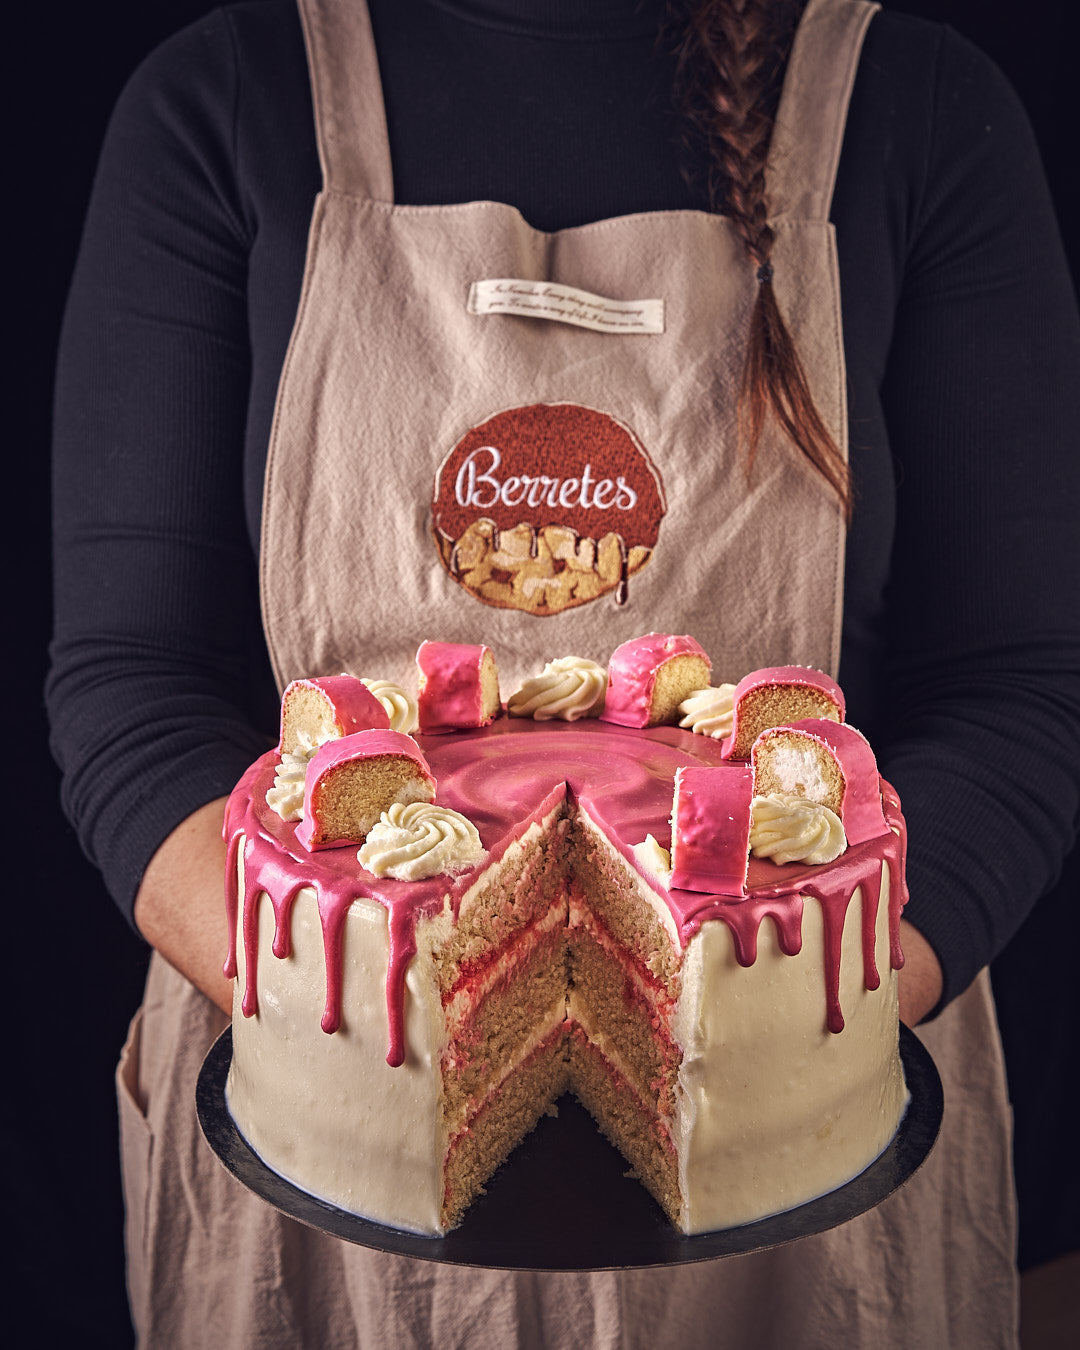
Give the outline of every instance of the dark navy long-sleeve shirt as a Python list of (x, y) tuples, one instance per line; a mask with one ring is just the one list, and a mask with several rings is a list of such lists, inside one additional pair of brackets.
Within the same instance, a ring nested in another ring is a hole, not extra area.
[[(998, 952), (1056, 873), (1075, 831), (1080, 793), (1080, 478), (1075, 392), (1080, 374), (1080, 324), (1036, 150), (1017, 100), (991, 63), (947, 28), (884, 12), (872, 20), (856, 78), (831, 214), (838, 237), (856, 511), (848, 539), (841, 671), (851, 721), (875, 742), (882, 772), (899, 790), (910, 826), (910, 917), (938, 951), (951, 998)], [(263, 475), (276, 388), (298, 301), (311, 211), (320, 182), (302, 33), (292, 0), (250, 0), (216, 11), (165, 44), (140, 67), (119, 101), (102, 154), (65, 322), (55, 402), (56, 632), (48, 696), (67, 812), (128, 916), (145, 866), (168, 832), (201, 804), (225, 793), (276, 732), (277, 698), (261, 634), (256, 576)], [(635, 211), (705, 207), (700, 164), (670, 109), (673, 60), (656, 38), (657, 6), (618, 0), (590, 4), (484, 0), (373, 0), (371, 6), (389, 125), (396, 201), (413, 205), (493, 198), (515, 204), (532, 225), (548, 231)]]

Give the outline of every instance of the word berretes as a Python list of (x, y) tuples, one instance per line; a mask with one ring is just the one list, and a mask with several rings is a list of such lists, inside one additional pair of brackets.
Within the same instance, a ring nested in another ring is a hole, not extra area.
[(461, 464), (455, 482), (455, 499), (460, 507), (488, 510), (500, 502), (509, 507), (525, 504), (532, 508), (545, 504), (551, 508), (613, 509), (628, 511), (636, 506), (639, 496), (621, 474), (614, 478), (594, 478), (591, 463), (584, 464), (580, 477), (557, 478), (546, 475), (509, 475), (501, 479), (496, 474), (502, 463), (502, 455), (496, 447), (484, 445), (472, 450)]

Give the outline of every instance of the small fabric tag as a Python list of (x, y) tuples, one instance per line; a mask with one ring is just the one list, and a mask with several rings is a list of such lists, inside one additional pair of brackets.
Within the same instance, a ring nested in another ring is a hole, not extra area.
[(505, 278), (479, 280), (471, 285), (468, 301), (468, 312), (477, 315), (500, 313), (557, 321), (603, 333), (630, 334), (659, 334), (664, 332), (664, 301), (660, 299), (618, 301), (552, 282)]

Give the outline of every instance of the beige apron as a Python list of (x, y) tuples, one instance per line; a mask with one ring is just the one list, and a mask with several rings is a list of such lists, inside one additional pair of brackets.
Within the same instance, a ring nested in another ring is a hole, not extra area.
[[(735, 455), (734, 396), (755, 280), (728, 221), (696, 212), (650, 213), (546, 235), (497, 202), (433, 208), (393, 206), (387, 137), (366, 6), (353, 0), (302, 0), (325, 185), (314, 211), (302, 300), (282, 380), (267, 473), (262, 554), (264, 618), (278, 680), (342, 670), (407, 679), (421, 637), (488, 642), (495, 649), (508, 693), (517, 676), (570, 651), (604, 660), (616, 643), (650, 629), (695, 633), (727, 679), (762, 664), (801, 661), (835, 671), (839, 647), (844, 526), (831, 493), (783, 445), (766, 444), (749, 487)], [(194, 1121), (194, 1083), (202, 1057), (226, 1019), (157, 956), (119, 1071), (131, 1303), (142, 1347), (395, 1347), (782, 1346), (1009, 1347), (1015, 1344), (1012, 1189), (1001, 1057), (985, 975), (925, 1033), (947, 1087), (943, 1138), (919, 1176), (876, 1211), (829, 1233), (759, 1255), (667, 1270), (561, 1275), (476, 1271), (372, 1253), (295, 1225), (246, 1192), (213, 1158)], [(850, 88), (871, 6), (849, 0), (810, 0), (785, 81), (771, 161), (777, 291), (826, 421), (843, 446), (846, 426), (836, 258), (828, 211)]]
[[(733, 226), (724, 218), (693, 211), (643, 213), (549, 234), (534, 230), (514, 207), (489, 201), (439, 207), (395, 207), (378, 69), (365, 6), (352, 0), (302, 0), (324, 187), (315, 205), (302, 298), (279, 392), (267, 470), (261, 555), (264, 623), (278, 680), (349, 670), (412, 681), (415, 650), (424, 637), (490, 644), (508, 690), (549, 658), (572, 653), (603, 661), (619, 642), (655, 629), (696, 635), (725, 679), (765, 665), (797, 662), (837, 671), (843, 575), (843, 521), (835, 495), (771, 430), (749, 485), (738, 457), (734, 399), (757, 281)], [(851, 84), (870, 5), (814, 3), (800, 33), (780, 106), (771, 181), (776, 290), (826, 423), (840, 446), (846, 446), (846, 408), (835, 241), (828, 212)], [(576, 562), (613, 533), (633, 553), (623, 604), (616, 590), (554, 613), (500, 604), (498, 576), (544, 611), (566, 599), (544, 568), (547, 538), (572, 529)], [(601, 300), (589, 312), (618, 319), (652, 301), (663, 305), (663, 332), (600, 331), (540, 316), (582, 292)], [(480, 600), (461, 583), (485, 567), (458, 543), (464, 524), (486, 539), (485, 519), (495, 522), (494, 594)], [(509, 414), (510, 428), (477, 438), (478, 457), (472, 491), (453, 449), (497, 414)], [(494, 282), (526, 307), (510, 313), (474, 313), (473, 287)], [(567, 405), (600, 415), (600, 431), (566, 428)], [(613, 490), (597, 505), (597, 484), (622, 478), (636, 499), (633, 508)], [(524, 433), (521, 411), (546, 405), (550, 422)], [(530, 497), (521, 480), (545, 478), (559, 487)]]

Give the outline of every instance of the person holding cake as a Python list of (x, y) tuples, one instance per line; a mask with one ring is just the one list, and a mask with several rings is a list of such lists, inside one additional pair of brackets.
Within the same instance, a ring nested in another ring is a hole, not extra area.
[[(1059, 869), (1078, 812), (1078, 614), (1045, 578), (1075, 576), (1080, 488), (1063, 393), (1080, 364), (1077, 316), (1023, 115), (989, 63), (948, 31), (852, 0), (607, 0), (592, 6), (449, 0), (273, 0), (221, 9), (155, 53), (124, 93), (105, 147), (67, 317), (57, 393), (57, 633), (49, 696), (68, 809), (121, 904), (157, 952), (121, 1069), (131, 1306), (142, 1345), (261, 1344), (653, 1344), (673, 1332), (687, 1345), (1016, 1344), (1007, 1104), (985, 968)], [(352, 1247), (284, 1220), (225, 1174), (197, 1137), (193, 1077), (233, 1006), (224, 963), (222, 799), (276, 736), (280, 688), (344, 671), (404, 681), (421, 637), (491, 645), (506, 689), (570, 651), (598, 662), (639, 633), (694, 633), (724, 681), (767, 666), (813, 666), (840, 678), (848, 712), (902, 798), (910, 832), (900, 1016), (923, 1033), (946, 1082), (946, 1123), (932, 1159), (904, 1189), (870, 1213), (815, 1238), (719, 1263), (586, 1275), (460, 1271)]]

